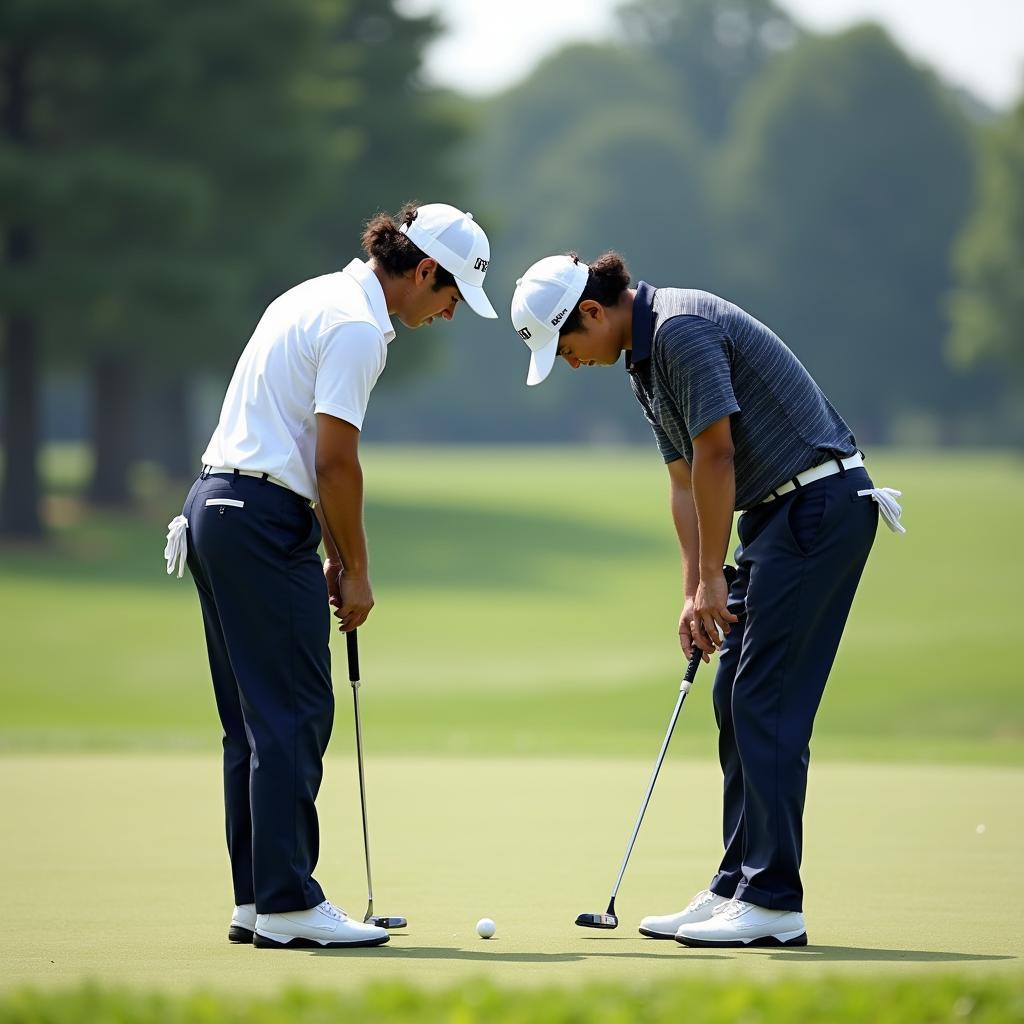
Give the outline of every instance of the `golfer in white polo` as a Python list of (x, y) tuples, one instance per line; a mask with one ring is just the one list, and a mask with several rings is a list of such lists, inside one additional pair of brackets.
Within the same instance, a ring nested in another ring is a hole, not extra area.
[[(241, 356), (227, 390), (218, 424), (202, 458), (203, 467), (168, 535), (167, 568), (181, 576), (186, 559), (199, 593), (215, 695), (223, 730), (226, 827), (235, 905), (228, 939), (265, 948), (371, 946), (388, 942), (387, 931), (352, 919), (328, 901), (312, 874), (320, 854), (316, 802), (334, 711), (329, 649), (330, 605), (346, 633), (363, 624), (373, 606), (363, 514), (363, 483), (357, 447), (370, 393), (383, 369), (394, 333), (392, 315), (410, 329), (452, 318), (462, 300), (483, 317), (497, 316), (482, 289), (490, 258), (488, 238), (470, 214), (445, 204), (406, 205), (395, 218), (381, 213), (367, 223), (362, 240), (368, 260), (355, 259), (343, 269), (299, 284), (269, 305)], [(322, 538), (327, 556), (322, 567), (316, 550)]]

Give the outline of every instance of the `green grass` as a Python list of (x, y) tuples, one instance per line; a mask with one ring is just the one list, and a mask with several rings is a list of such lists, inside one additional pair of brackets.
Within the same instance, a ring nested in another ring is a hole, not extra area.
[(54, 994), (25, 991), (0, 1000), (0, 1024), (67, 1024), (90, 1021), (126, 1024), (324, 1024), (335, 1021), (372, 1021), (376, 1024), (644, 1024), (685, 1021), (689, 1024), (722, 1024), (793, 1021), (802, 1024), (894, 1024), (963, 1024), (1001, 1024), (1024, 1019), (1024, 980), (987, 980), (947, 978), (926, 984), (904, 981), (861, 983), (839, 980), (757, 986), (693, 981), (654, 986), (594, 985), (581, 992), (558, 990), (527, 992), (476, 983), (441, 992), (427, 992), (402, 985), (375, 985), (357, 997), (294, 989), (272, 999), (229, 999), (204, 992), (180, 998), (87, 987)]
[[(369, 449), (365, 454), (372, 569), (378, 607), (360, 637), (377, 912), (407, 914), (412, 927), (381, 950), (279, 954), (228, 945), (224, 935), (230, 910), (217, 757), (220, 735), (210, 690), (199, 611), (191, 581), (166, 578), (161, 557), (166, 521), (179, 510), (185, 487), (162, 491), (157, 474), (139, 474), (139, 514), (109, 515), (81, 509), (82, 452), (47, 452), (55, 542), (47, 548), (1, 546), (0, 800), (7, 822), (0, 848), (4, 925), (0, 930), (0, 1022), (151, 1021), (516, 1021), (998, 1021), (1023, 1019), (1024, 823), (1024, 672), (1018, 624), (1024, 607), (1024, 555), (1014, 540), (1024, 513), (1024, 468), (1008, 455), (884, 453), (870, 459), (876, 482), (904, 489), (908, 536), (880, 533), (818, 720), (807, 812), (804, 877), (811, 946), (805, 950), (689, 950), (637, 936), (639, 916), (675, 909), (707, 881), (719, 858), (719, 783), (707, 668), (688, 702), (618, 902), (622, 926), (609, 934), (573, 928), (577, 912), (602, 910), (676, 693), (682, 661), (674, 640), (680, 598), (678, 554), (668, 514), (665, 472), (650, 451)], [(335, 643), (339, 714), (319, 804), (323, 836), (319, 877), (331, 897), (358, 913), (366, 900), (343, 644)], [(478, 940), (472, 924), (486, 914), (499, 922), (495, 940)]]
[[(647, 754), (657, 742), (674, 699), (682, 662), (674, 638), (680, 601), (678, 555), (667, 508), (666, 473), (650, 450), (370, 448), (365, 454), (371, 563), (377, 606), (361, 637), (368, 726), (382, 751), (454, 754)], [(883, 453), (869, 460), (877, 483), (904, 489), (906, 537), (881, 529), (818, 719), (814, 753), (819, 757), (1020, 763), (1024, 752), (1024, 672), (1018, 625), (1024, 606), (1024, 554), (1013, 538), (1024, 515), (1024, 468), (1008, 455)], [(162, 563), (164, 524), (180, 507), (182, 487), (148, 502), (142, 516), (80, 514), (70, 497), (82, 459), (58, 451), (47, 460), (58, 494), (51, 509), (60, 526), (52, 549), (0, 548), (0, 614), (4, 623), (4, 670), (0, 678), (0, 749), (210, 748), (218, 739), (197, 603), (190, 581), (166, 578)], [(705, 669), (684, 714), (678, 746), (701, 757), (713, 752), (713, 723)], [(337, 680), (344, 685), (343, 645), (335, 644)]]
[[(379, 950), (277, 952), (234, 946), (225, 941), (231, 902), (223, 835), (219, 759), (213, 754), (8, 755), (0, 758), (0, 803), (9, 817), (0, 851), (4, 919), (0, 934), (0, 989), (68, 987), (93, 979), (103, 984), (184, 994), (198, 987), (249, 996), (275, 994), (288, 985), (358, 991), (372, 981), (440, 988), (479, 979), (510, 988), (623, 984), (816, 982), (824, 978), (1020, 976), (1024, 951), (1024, 820), (1019, 813), (1024, 768), (820, 763), (810, 777), (803, 876), (810, 947), (792, 950), (694, 950), (637, 935), (640, 916), (675, 911), (705, 884), (720, 860), (720, 779), (716, 764), (669, 756), (617, 900), (620, 928), (598, 933), (573, 926), (577, 913), (603, 910), (654, 759), (436, 758), (388, 757), (370, 749), (367, 768), (376, 912), (408, 916), (410, 927)], [(317, 876), (332, 900), (360, 915), (367, 904), (351, 726), (346, 722), (336, 738), (318, 803), (323, 838)], [(495, 939), (478, 939), (473, 926), (484, 915), (498, 922)]]

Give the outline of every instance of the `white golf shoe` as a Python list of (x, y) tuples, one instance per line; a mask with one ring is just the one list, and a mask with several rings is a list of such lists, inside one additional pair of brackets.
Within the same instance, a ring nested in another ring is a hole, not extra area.
[(799, 912), (767, 909), (734, 898), (721, 908), (709, 920), (682, 925), (676, 935), (677, 941), (687, 946), (696, 947), (800, 946), (808, 945), (803, 914)]
[(255, 903), (241, 905), (235, 905), (228, 934), (229, 941), (234, 943), (252, 944), (257, 918)]
[(385, 929), (351, 920), (345, 912), (326, 901), (311, 909), (278, 914), (260, 914), (257, 919), (253, 944), (259, 948), (335, 948), (377, 946), (389, 941), (390, 935)]
[(640, 923), (639, 934), (658, 939), (671, 939), (676, 937), (678, 931), (682, 926), (709, 920), (718, 909), (730, 902), (727, 898), (718, 895), (706, 889), (698, 892), (685, 909), (672, 915), (644, 917)]

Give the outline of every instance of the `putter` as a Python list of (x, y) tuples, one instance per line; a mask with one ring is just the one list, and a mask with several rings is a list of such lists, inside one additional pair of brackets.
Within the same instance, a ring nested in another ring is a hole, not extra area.
[(382, 916), (374, 915), (372, 877), (371, 870), (364, 774), (361, 721), (358, 695), (360, 686), (360, 679), (357, 636), (354, 629), (346, 633), (349, 677), (352, 688), (355, 714), (355, 729), (365, 857), (368, 894), (368, 906), (363, 922), (386, 929), (399, 929), (407, 926), (407, 921), (404, 917)]
[[(703, 652), (695, 647), (680, 685), (678, 698), (645, 795), (616, 880), (607, 909), (602, 913), (582, 913), (575, 919), (575, 924), (581, 927), (610, 930), (617, 928), (619, 922), (615, 910), (615, 900), (656, 782), (663, 761), (683, 704), (690, 689), (703, 656)], [(725, 566), (725, 573), (728, 584), (731, 585), (736, 573), (732, 566)]]

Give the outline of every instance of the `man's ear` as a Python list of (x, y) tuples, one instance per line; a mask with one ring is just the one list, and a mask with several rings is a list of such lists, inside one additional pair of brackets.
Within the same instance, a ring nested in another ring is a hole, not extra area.
[(581, 317), (596, 320), (602, 319), (604, 315), (604, 308), (597, 300), (588, 299), (580, 303), (579, 306)]
[(425, 283), (430, 280), (437, 266), (436, 260), (429, 258), (425, 258), (417, 265), (416, 272), (416, 280), (421, 283)]

